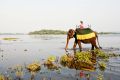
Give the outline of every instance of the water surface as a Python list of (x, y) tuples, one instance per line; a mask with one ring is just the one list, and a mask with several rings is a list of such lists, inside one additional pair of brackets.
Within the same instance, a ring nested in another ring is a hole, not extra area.
[[(66, 35), (0, 35), (0, 68), (0, 72), (3, 73), (10, 67), (14, 66), (18, 64), (22, 65), (32, 63), (30, 62), (37, 61), (41, 61), (42, 63), (42, 60), (47, 58), (47, 57), (51, 55), (57, 56), (61, 57), (60, 56), (66, 53), (64, 49), (66, 41)], [(103, 48), (103, 50), (110, 51), (114, 52), (118, 54), (120, 53), (120, 34), (110, 34), (108, 35), (99, 35), (99, 40), (100, 44)], [(110, 62), (108, 68), (110, 74), (111, 71), (111, 73), (113, 72), (118, 74), (120, 70), (120, 58), (113, 58), (109, 60), (111, 61)], [(72, 50), (74, 39), (71, 39), (70, 42), (69, 47), (68, 47), (70, 52), (74, 52)], [(7, 37), (19, 38), (17, 40), (13, 41), (6, 40), (2, 40), (2, 38), (6, 38)], [(82, 44), (84, 49), (90, 49), (91, 45), (89, 44)], [(114, 67), (110, 70), (112, 71), (109, 70), (111, 65), (112, 66)], [(115, 65), (116, 67), (116, 69), (112, 69), (114, 68)], [(68, 74), (70, 72), (69, 70)], [(78, 49), (78, 46), (77, 47)], [(63, 72), (64, 74), (64, 71)]]

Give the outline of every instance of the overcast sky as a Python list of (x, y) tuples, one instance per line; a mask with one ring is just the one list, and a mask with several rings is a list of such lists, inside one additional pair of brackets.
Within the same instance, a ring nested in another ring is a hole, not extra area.
[(79, 25), (80, 20), (81, 20), (87, 25), (89, 24), (93, 30), (100, 32), (120, 32), (120, 0), (0, 0), (0, 33), (10, 33), (29, 33), (27, 32), (43, 29), (54, 29), (67, 30), (70, 28), (75, 28), (75, 25)]

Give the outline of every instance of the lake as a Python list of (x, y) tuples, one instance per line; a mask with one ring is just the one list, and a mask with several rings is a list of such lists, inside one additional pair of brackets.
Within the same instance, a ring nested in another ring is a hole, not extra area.
[[(65, 54), (66, 53), (64, 49), (65, 47), (66, 39), (66, 35), (0, 35), (0, 72), (1, 74), (5, 74), (6, 70), (8, 70), (8, 68), (18, 65), (22, 65), (29, 64), (35, 61), (40, 61), (41, 64), (42, 62), (42, 60), (45, 59), (51, 55), (57, 56), (59, 57)], [(120, 54), (120, 34), (108, 34), (104, 35), (99, 35), (99, 42), (103, 49), (103, 50), (108, 51), (114, 52), (115, 53)], [(108, 69), (104, 75), (106, 80), (110, 80), (107, 78), (109, 78), (108, 74), (116, 76), (114, 77), (115, 80), (119, 80), (120, 78), (120, 58), (118, 57), (116, 58), (114, 58), (110, 59), (109, 64), (110, 65), (106, 68)], [(71, 75), (68, 73), (70, 73), (73, 71), (68, 69), (63, 69), (61, 72), (62, 73), (61, 75), (65, 77), (68, 75)], [(71, 39), (68, 48), (69, 52), (73, 52), (72, 48), (73, 46), (74, 39)], [(19, 38), (16, 40), (2, 40), (2, 38), (7, 38), (5, 37)], [(84, 49), (90, 49), (91, 45), (89, 44), (82, 44)], [(26, 76), (25, 74), (25, 80), (29, 79), (28, 78), (27, 74)], [(71, 78), (66, 78), (67, 80), (71, 80)], [(52, 74), (56, 75), (55, 73)], [(60, 80), (60, 79), (61, 78), (57, 79)], [(113, 78), (111, 79), (112, 80), (113, 80)], [(65, 70), (65, 72), (63, 71)], [(78, 46), (77, 47), (78, 49)]]

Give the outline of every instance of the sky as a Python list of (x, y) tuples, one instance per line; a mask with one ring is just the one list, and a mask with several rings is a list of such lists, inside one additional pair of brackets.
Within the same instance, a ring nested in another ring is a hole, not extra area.
[(33, 31), (37, 31), (43, 29), (65, 30), (66, 31), (71, 28), (75, 29), (77, 24), (78, 25), (79, 25), (81, 20), (83, 21), (85, 25), (91, 25), (91, 28), (96, 31), (99, 32), (120, 32), (120, 0), (0, 0), (0, 33), (27, 33)]

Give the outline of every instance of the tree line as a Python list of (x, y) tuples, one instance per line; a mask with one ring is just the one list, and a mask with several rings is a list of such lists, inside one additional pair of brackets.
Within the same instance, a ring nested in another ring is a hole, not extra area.
[(48, 34), (57, 34), (55, 35), (62, 34), (66, 34), (67, 32), (68, 31), (56, 30), (50, 30), (42, 29), (44, 30), (35, 31), (27, 33), (30, 35), (37, 34), (41, 35)]

